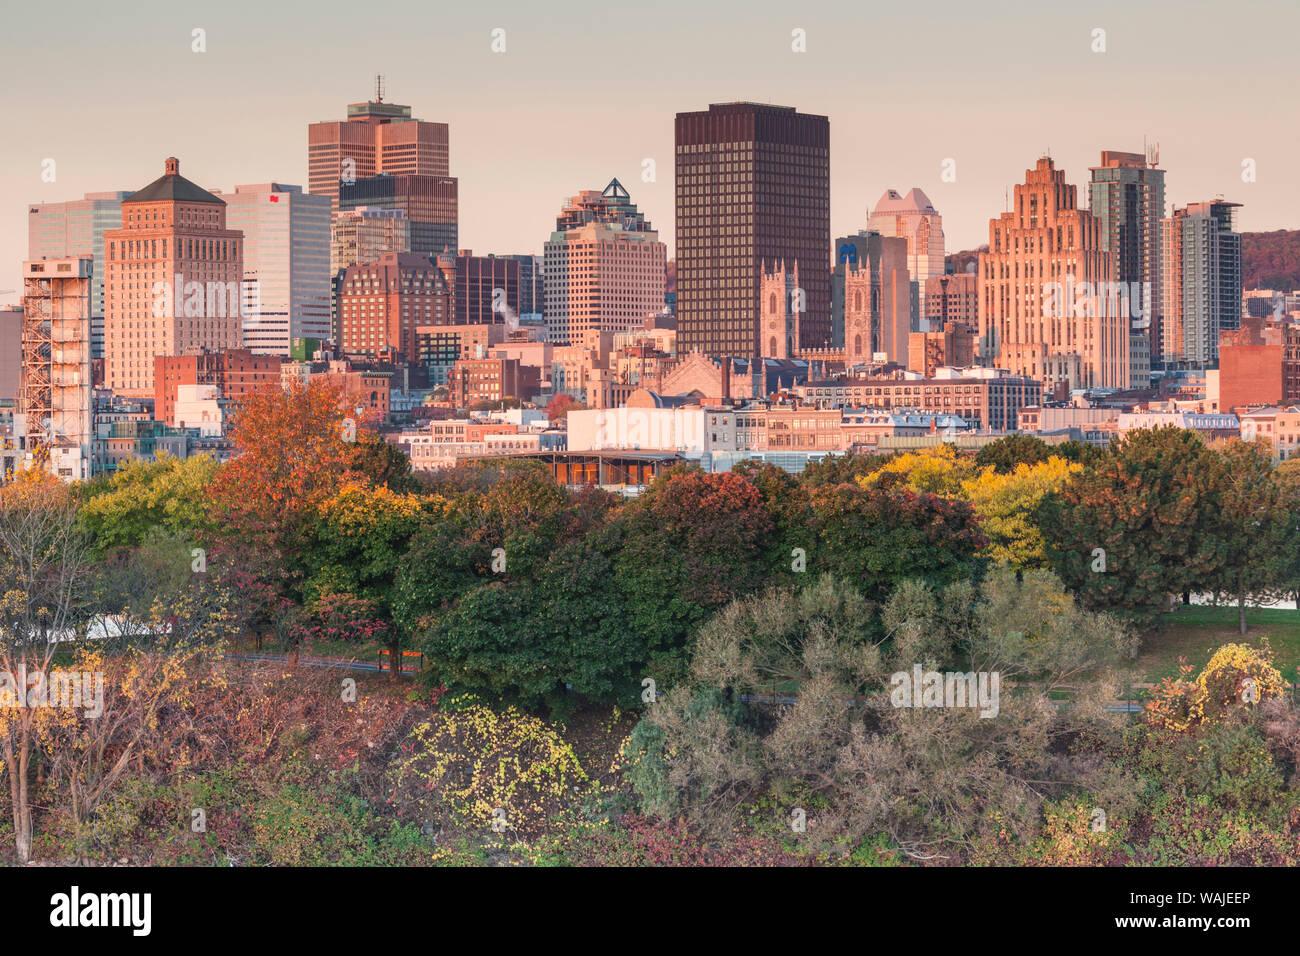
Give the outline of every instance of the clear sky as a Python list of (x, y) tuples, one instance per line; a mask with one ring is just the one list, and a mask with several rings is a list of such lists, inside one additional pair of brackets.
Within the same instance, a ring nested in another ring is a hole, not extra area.
[[(412, 105), (415, 118), (450, 123), (451, 173), (460, 180), (460, 245), (480, 253), (540, 253), (563, 198), (618, 176), (673, 250), (673, 114), (740, 99), (790, 106), (830, 117), (832, 229), (836, 236), (858, 230), (884, 189), (922, 187), (942, 214), (950, 251), (987, 242), (988, 219), (1003, 210), (1005, 192), (1048, 150), (1081, 192), (1102, 148), (1141, 151), (1144, 137), (1160, 146), (1170, 204), (1223, 197), (1243, 203), (1238, 226), (1247, 231), (1300, 227), (1300, 130), (1296, 65), (1300, 4), (1293, 0), (1098, 2), (912, 2), (720, 0), (417, 2), (181, 2), (72, 3), (8, 5), (0, 22), (0, 100), (7, 133), (0, 156), (0, 288), (15, 287), (26, 245), (26, 204), (79, 198), (88, 191), (141, 188), (161, 174), (164, 157), (178, 155), (183, 174), (210, 189), (271, 180), (305, 185), (307, 123), (344, 117), (346, 104), (371, 98), (375, 73), (386, 75), (386, 100)], [(206, 30), (206, 53), (191, 52), (193, 29)], [(506, 52), (491, 52), (493, 29), (505, 29)], [(794, 29), (805, 30), (807, 53), (791, 51)], [(657, 182), (641, 181), (646, 157), (657, 163)], [(42, 160), (55, 159), (56, 181), (42, 182)], [(1242, 182), (1242, 161), (1255, 159), (1256, 182)], [(942, 163), (955, 159), (956, 182), (941, 181)], [(1093, 52), (1093, 30), (1105, 29), (1105, 52)]]

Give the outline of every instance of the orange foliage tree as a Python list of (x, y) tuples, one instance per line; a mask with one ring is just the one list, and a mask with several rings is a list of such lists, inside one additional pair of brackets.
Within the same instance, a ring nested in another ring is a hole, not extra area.
[(350, 480), (355, 451), (341, 404), (342, 394), (338, 387), (316, 381), (305, 385), (293, 384), (288, 390), (266, 389), (254, 393), (241, 407), (234, 420), (230, 437), (238, 454), (219, 471), (210, 489), (222, 536), (241, 547), (257, 540), (287, 559), (297, 554), (306, 542), (321, 507)]

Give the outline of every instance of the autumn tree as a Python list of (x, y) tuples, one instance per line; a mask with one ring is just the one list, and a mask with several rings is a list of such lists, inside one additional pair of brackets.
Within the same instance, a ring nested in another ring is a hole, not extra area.
[(963, 482), (979, 474), (979, 469), (971, 457), (958, 452), (949, 444), (944, 443), (932, 448), (897, 455), (871, 474), (857, 477), (856, 482), (863, 487), (904, 488), (916, 492), (953, 497), (960, 496)]
[(1082, 470), (1082, 466), (1053, 456), (1032, 464), (1022, 462), (1003, 472), (990, 465), (984, 468), (978, 476), (962, 482), (962, 497), (970, 503), (978, 516), (981, 530), (989, 541), (987, 554), (996, 561), (1007, 562), (1021, 569), (1048, 566), (1044, 540), (1037, 522), (1038, 509), (1045, 498), (1061, 489), (1072, 475)]
[(566, 393), (561, 392), (556, 394), (547, 404), (546, 411), (549, 421), (553, 423), (565, 420), (570, 411), (587, 409), (587, 405), (575, 399)]
[(356, 451), (348, 436), (340, 388), (316, 381), (304, 386), (295, 382), (287, 390), (263, 389), (248, 397), (232, 421), (230, 439), (238, 454), (221, 468), (211, 486), (213, 514), (226, 538), (264, 549), (286, 561), (295, 563), (308, 542), (323, 504), (336, 494), (349, 478)]
[(1089, 607), (1118, 609), (1148, 622), (1157, 618), (1170, 595), (1202, 587), (1218, 573), (1224, 557), (1214, 539), (1214, 456), (1195, 432), (1171, 427), (1135, 430), (1127, 434), (1110, 454), (1072, 477), (1059, 492), (1044, 499), (1039, 518), (1052, 566)]
[(209, 488), (219, 467), (211, 456), (203, 455), (180, 459), (163, 452), (154, 460), (140, 459), (124, 462), (110, 475), (98, 478), (84, 486), (80, 518), (98, 552), (140, 544), (146, 536), (159, 530), (173, 535), (186, 535), (196, 542), (214, 529), (209, 510)]
[(89, 537), (78, 520), (76, 500), (70, 487), (41, 471), (29, 470), (0, 487), (0, 663), (9, 684), (0, 695), (0, 745), (9, 785), (16, 854), (23, 864), (31, 859), (33, 830), (31, 780), (36, 749), (50, 744), (67, 712), (56, 708), (19, 705), (18, 694), (26, 700), (32, 681), (49, 682), (56, 654), (62, 645), (73, 646), (77, 638), (84, 637), (88, 607), (91, 549)]

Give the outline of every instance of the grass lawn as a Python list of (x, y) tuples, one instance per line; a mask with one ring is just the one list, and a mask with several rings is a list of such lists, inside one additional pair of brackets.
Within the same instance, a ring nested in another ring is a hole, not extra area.
[(1166, 677), (1177, 676), (1180, 655), (1198, 671), (1219, 647), (1228, 643), (1242, 643), (1258, 648), (1267, 637), (1273, 654), (1273, 661), (1286, 680), (1297, 681), (1297, 666), (1300, 662), (1300, 612), (1293, 610), (1247, 609), (1248, 632), (1244, 636), (1237, 634), (1238, 613), (1236, 607), (1183, 606), (1165, 618), (1166, 629), (1143, 636), (1136, 666), (1149, 682), (1155, 683)]

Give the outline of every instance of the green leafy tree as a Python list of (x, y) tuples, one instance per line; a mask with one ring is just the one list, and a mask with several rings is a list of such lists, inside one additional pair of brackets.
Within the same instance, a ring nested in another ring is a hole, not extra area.
[(1214, 484), (1215, 458), (1195, 432), (1171, 427), (1131, 431), (1104, 459), (1074, 475), (1061, 491), (1044, 499), (1039, 518), (1051, 564), (1063, 580), (1091, 608), (1114, 608), (1149, 623), (1157, 620), (1170, 595), (1206, 586), (1220, 571), (1225, 554), (1214, 539), (1214, 509), (1218, 504)]
[(156, 528), (170, 534), (187, 536), (196, 541), (213, 529), (213, 520), (209, 513), (207, 493), (218, 468), (216, 460), (204, 454), (181, 460), (164, 452), (155, 460), (136, 460), (124, 462), (112, 475), (89, 483), (86, 487), (79, 515), (82, 525), (90, 534), (96, 550), (101, 553), (117, 548), (139, 545)]
[(1020, 464), (1033, 465), (1044, 462), (1054, 454), (1051, 446), (1034, 436), (1016, 433), (1000, 438), (981, 448), (975, 457), (975, 463), (981, 467), (991, 466), (1000, 474), (1012, 473)]
[(1291, 570), (1300, 536), (1300, 502), (1274, 470), (1268, 445), (1234, 440), (1210, 451), (1208, 483), (1215, 491), (1214, 505), (1207, 504), (1211, 545), (1218, 559), (1210, 575), (1200, 583), (1217, 597), (1231, 599), (1238, 605), (1239, 633), (1246, 634), (1246, 607), (1248, 599), (1267, 601), (1290, 590), (1293, 581)]
[(971, 506), (963, 501), (898, 488), (862, 487), (846, 484), (812, 489), (811, 497), (809, 568), (819, 573), (828, 572), (848, 581), (873, 600), (883, 600), (899, 581), (918, 576), (939, 585), (975, 575), (981, 563), (977, 555), (986, 542)]

